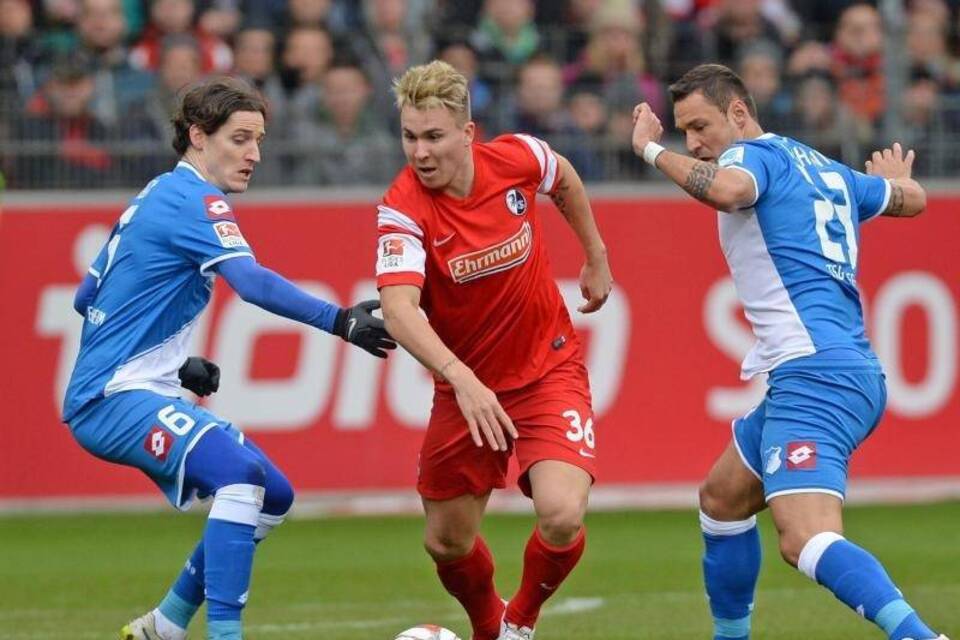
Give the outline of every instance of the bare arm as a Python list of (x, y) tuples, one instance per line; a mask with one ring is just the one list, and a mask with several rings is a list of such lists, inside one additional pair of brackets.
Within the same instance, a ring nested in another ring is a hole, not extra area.
[(607, 258), (607, 250), (595, 221), (585, 187), (576, 171), (566, 158), (557, 154), (558, 162), (558, 172), (557, 185), (550, 197), (576, 234), (585, 253), (585, 263), (580, 274), (580, 284), (581, 292), (586, 302), (577, 309), (584, 313), (588, 313), (598, 310), (605, 302), (611, 290), (613, 281)]
[[(730, 168), (720, 168), (715, 164), (666, 150), (662, 150), (655, 160), (655, 167), (697, 200), (722, 211), (732, 211), (751, 205), (757, 198), (755, 183), (748, 174), (738, 169)], [(634, 108), (634, 129), (632, 139), (633, 151), (639, 156), (646, 158), (644, 152), (649, 143), (657, 143), (663, 134), (663, 128), (659, 120), (646, 103), (641, 103)]]
[(483, 385), (470, 368), (460, 361), (444, 343), (421, 313), (419, 307), (421, 292), (418, 287), (410, 285), (392, 285), (381, 288), (381, 306), (387, 332), (425, 367), (451, 384), (475, 444), (483, 447), (482, 433), (493, 450), (507, 450), (507, 445), (504, 432), (513, 438), (518, 437), (515, 427), (499, 403), (494, 392)]
[(886, 208), (881, 215), (892, 217), (914, 217), (923, 211), (926, 206), (926, 192), (920, 184), (912, 178), (912, 166), (915, 156), (913, 149), (904, 156), (900, 143), (894, 143), (893, 147), (872, 153), (871, 159), (866, 161), (866, 174), (880, 176), (888, 179), (891, 186), (891, 194)]

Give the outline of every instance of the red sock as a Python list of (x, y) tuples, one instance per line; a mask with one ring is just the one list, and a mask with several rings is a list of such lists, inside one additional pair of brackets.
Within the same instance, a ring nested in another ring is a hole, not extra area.
[(520, 588), (509, 603), (505, 617), (509, 622), (522, 626), (533, 628), (539, 615), (542, 604), (552, 595), (578, 562), (585, 548), (585, 533), (583, 527), (573, 542), (563, 547), (553, 547), (544, 541), (536, 527), (527, 544), (524, 555), (524, 566)]
[(446, 562), (437, 563), (437, 573), (445, 589), (458, 600), (466, 611), (472, 624), (474, 640), (496, 640), (500, 632), (500, 622), (503, 612), (503, 602), (498, 594), (493, 580), (494, 566), (492, 554), (483, 539), (478, 536), (474, 547), (470, 553), (461, 558)]

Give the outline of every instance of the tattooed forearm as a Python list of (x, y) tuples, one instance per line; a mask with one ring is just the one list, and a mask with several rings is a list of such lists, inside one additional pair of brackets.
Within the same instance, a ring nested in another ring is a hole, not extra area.
[(717, 165), (702, 161), (698, 161), (693, 167), (688, 175), (682, 188), (695, 198), (701, 201), (705, 199), (713, 183), (718, 170)]
[(904, 205), (904, 195), (902, 186), (896, 185), (892, 185), (890, 199), (885, 213), (886, 215), (895, 217), (903, 215)]

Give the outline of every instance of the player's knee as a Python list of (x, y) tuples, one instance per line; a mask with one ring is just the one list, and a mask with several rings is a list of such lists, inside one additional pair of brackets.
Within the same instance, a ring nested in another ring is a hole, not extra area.
[(553, 509), (547, 510), (539, 514), (537, 526), (543, 539), (549, 544), (556, 546), (563, 546), (572, 542), (579, 533), (583, 525), (584, 511), (576, 504), (559, 505)]
[(469, 554), (475, 544), (476, 536), (465, 532), (456, 532), (451, 530), (433, 532), (427, 531), (424, 540), (424, 547), (427, 553), (437, 562), (444, 562), (461, 558)]
[(808, 535), (802, 535), (794, 532), (786, 531), (781, 533), (779, 541), (779, 549), (781, 556), (785, 562), (794, 567), (798, 566), (800, 556), (803, 549), (807, 542), (812, 536)]
[(273, 474), (268, 473), (267, 478), (263, 509), (264, 513), (275, 515), (285, 515), (291, 508), (295, 498), (295, 493), (293, 487), (286, 477), (278, 473)]
[(708, 479), (699, 488), (699, 503), (700, 511), (713, 519), (721, 521), (733, 521), (746, 519), (754, 514), (748, 501), (732, 495), (722, 487)]

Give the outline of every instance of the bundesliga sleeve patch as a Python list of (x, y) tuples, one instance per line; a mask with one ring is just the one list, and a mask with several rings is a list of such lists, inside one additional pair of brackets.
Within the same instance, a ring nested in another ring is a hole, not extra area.
[(378, 248), (377, 274), (408, 272), (414, 272), (423, 275), (425, 271), (426, 254), (419, 239), (405, 234), (391, 234), (380, 237)]
[(239, 229), (238, 225), (233, 222), (216, 222), (213, 226), (218, 239), (223, 247), (228, 248), (247, 247), (249, 246)]
[(205, 211), (208, 218), (215, 221), (228, 221), (235, 222), (236, 220), (230, 205), (223, 197), (214, 195), (204, 196)]

